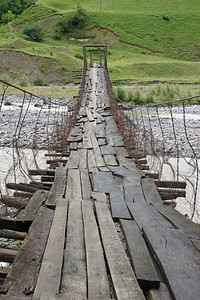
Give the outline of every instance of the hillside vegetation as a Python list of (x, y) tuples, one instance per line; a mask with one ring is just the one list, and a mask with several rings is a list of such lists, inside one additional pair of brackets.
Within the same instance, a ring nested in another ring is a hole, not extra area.
[[(75, 76), (82, 66), (82, 44), (87, 43), (108, 43), (108, 61), (113, 81), (131, 82), (152, 82), (156, 81), (165, 82), (194, 83), (200, 83), (200, 0), (176, 0), (123, 0), (62, 0), (58, 1), (52, 0), (42, 0), (26, 10), (9, 24), (0, 26), (0, 53), (1, 61), (0, 72), (4, 78), (9, 77), (11, 81), (23, 82), (25, 75), (27, 83), (33, 83), (36, 76), (40, 76), (43, 83), (64, 84), (68, 82), (79, 82), (79, 77)], [(56, 25), (59, 18), (72, 16), (79, 4), (84, 8), (88, 16), (86, 25), (82, 28), (69, 33), (58, 34)], [(22, 34), (23, 28), (29, 24), (36, 24), (42, 27), (44, 34), (43, 42), (37, 42)]]

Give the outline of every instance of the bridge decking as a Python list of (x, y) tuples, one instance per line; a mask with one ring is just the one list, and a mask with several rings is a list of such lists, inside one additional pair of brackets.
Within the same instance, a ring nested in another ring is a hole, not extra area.
[(13, 219), (4, 218), (0, 219), (0, 227), (20, 231), (29, 231), (18, 254), (12, 253), (12, 266), (2, 285), (0, 292), (2, 299), (23, 299), (27, 298), (36, 300), (43, 299), (128, 299), (182, 299), (186, 300), (199, 299), (200, 291), (200, 235), (199, 226), (191, 222), (172, 208), (164, 205), (158, 192), (153, 179), (146, 176), (144, 172), (137, 168), (134, 160), (129, 157), (122, 138), (110, 110), (110, 104), (105, 81), (103, 68), (97, 66), (87, 69), (85, 89), (82, 103), (76, 123), (69, 136), (69, 153), (63, 157), (57, 153), (55, 158), (59, 160), (56, 170), (42, 171), (42, 188), (50, 186), (50, 191), (38, 190), (34, 193), (26, 207)]

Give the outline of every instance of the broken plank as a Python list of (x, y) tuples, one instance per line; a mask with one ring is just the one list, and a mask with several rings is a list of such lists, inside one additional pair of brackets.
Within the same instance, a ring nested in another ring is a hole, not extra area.
[(142, 291), (139, 286), (129, 261), (122, 244), (120, 240), (112, 219), (107, 205), (101, 202), (96, 202), (95, 204), (98, 221), (104, 249), (113, 285), (118, 300), (131, 299), (145, 299)]
[(121, 218), (120, 223), (125, 236), (128, 248), (129, 253), (133, 267), (135, 273), (138, 281), (141, 287), (158, 288), (160, 285), (160, 280), (159, 280), (154, 266), (152, 261), (144, 239), (138, 227), (135, 222), (136, 221), (130, 220), (122, 220)]
[(52, 295), (55, 295), (59, 293), (60, 282), (61, 278), (63, 258), (64, 249), (65, 233), (66, 226), (67, 214), (68, 201), (64, 198), (58, 198), (54, 216), (50, 232), (47, 243), (42, 262), (33, 297), (33, 300), (39, 300), (41, 295), (43, 291), (51, 292)]
[(28, 203), (24, 209), (20, 211), (18, 215), (17, 216), (17, 220), (28, 220), (32, 221), (34, 218), (41, 205), (46, 201), (48, 194), (48, 192), (45, 192), (41, 190), (37, 190), (30, 199)]
[(69, 202), (68, 215), (67, 231), (66, 248), (64, 259), (64, 264), (61, 285), (61, 293), (66, 295), (68, 299), (87, 299), (86, 270), (85, 252), (84, 233), (82, 216), (81, 205), (81, 201), (72, 201), (74, 202)]
[(24, 289), (30, 287), (35, 286), (39, 271), (41, 262), (49, 233), (50, 228), (53, 217), (54, 212), (49, 209), (41, 206), (30, 228), (27, 236), (15, 259), (10, 272), (6, 278), (3, 285), (0, 290), (1, 293), (7, 293), (7, 295), (18, 296), (24, 295)]
[(82, 203), (83, 216), (84, 224), (85, 239), (86, 251), (87, 267), (88, 289), (88, 299), (110, 299), (110, 295), (109, 286), (107, 275), (106, 266), (104, 259), (103, 251), (100, 239), (98, 228), (94, 214), (92, 203), (88, 201)]

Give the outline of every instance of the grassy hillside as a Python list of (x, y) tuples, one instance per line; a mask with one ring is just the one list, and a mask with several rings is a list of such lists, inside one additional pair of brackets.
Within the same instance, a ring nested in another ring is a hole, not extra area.
[[(3, 55), (3, 63), (0, 67), (1, 76), (10, 76), (11, 80), (20, 80), (25, 75), (31, 84), (38, 72), (46, 83), (63, 83), (80, 80), (74, 76), (74, 71), (80, 70), (82, 63), (81, 56), (83, 43), (108, 43), (108, 60), (113, 80), (119, 80), (131, 82), (150, 82), (154, 81), (200, 83), (200, 0), (179, 0), (175, 1), (171, 0), (100, 0), (63, 0), (59, 1), (51, 0), (41, 0), (33, 7), (24, 12), (9, 25), (0, 27), (0, 56)], [(75, 10), (78, 4), (85, 8), (89, 17), (86, 27), (72, 40), (66, 35), (60, 40), (54, 40), (56, 20), (61, 16), (67, 16)], [(22, 35), (22, 29), (28, 23), (41, 25), (46, 34), (43, 42), (39, 43), (34, 42)], [(31, 67), (23, 63), (24, 59), (31, 62)], [(15, 67), (16, 57), (19, 62)]]

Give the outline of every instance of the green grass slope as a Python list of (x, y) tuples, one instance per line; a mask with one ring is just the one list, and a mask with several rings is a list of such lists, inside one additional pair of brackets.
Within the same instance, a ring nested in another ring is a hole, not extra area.
[[(176, 0), (123, 0), (62, 0), (58, 1), (52, 0), (39, 0), (36, 5), (24, 12), (9, 25), (0, 27), (0, 50), (16, 51), (25, 53), (37, 62), (37, 70), (49, 83), (54, 82), (63, 83), (73, 81), (78, 81), (73, 72), (80, 69), (82, 64), (81, 57), (83, 43), (108, 43), (108, 61), (113, 80), (120, 80), (130, 82), (145, 82), (160, 81), (173, 82), (200, 83), (200, 0)], [(76, 9), (78, 3), (87, 11), (89, 18), (85, 29), (80, 31), (79, 35), (72, 40), (65, 36), (60, 40), (53, 39), (56, 21), (60, 15), (66, 16)], [(35, 43), (25, 38), (21, 33), (24, 26), (30, 23), (35, 23), (41, 25), (45, 32), (45, 40), (41, 43)], [(16, 70), (19, 79), (24, 71), (29, 76), (36, 76), (29, 70), (24, 70), (22, 66), (22, 71)], [(56, 67), (53, 71), (49, 66), (49, 60), (53, 61)], [(0, 67), (1, 74), (5, 74), (7, 70)], [(8, 62), (8, 69), (15, 67)], [(38, 62), (35, 57), (39, 58)]]

